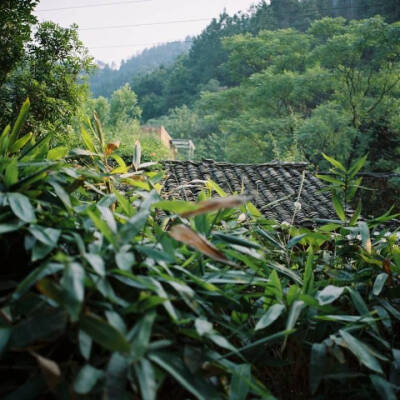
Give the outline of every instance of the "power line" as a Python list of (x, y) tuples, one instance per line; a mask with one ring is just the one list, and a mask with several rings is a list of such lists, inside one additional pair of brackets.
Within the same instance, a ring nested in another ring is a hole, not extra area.
[(90, 4), (76, 6), (72, 6), (59, 8), (47, 9), (37, 10), (37, 12), (47, 12), (64, 10), (77, 9), (90, 8), (94, 8), (106, 6), (113, 6), (117, 5), (134, 4), (151, 2), (154, 0), (133, 0), (131, 1), (122, 1), (111, 3)]
[(171, 24), (200, 22), (209, 21), (213, 19), (214, 18), (201, 18), (197, 19), (178, 20), (172, 21), (163, 21), (147, 23), (134, 24), (124, 25), (106, 26), (92, 27), (84, 28), (80, 28), (81, 31), (94, 30), (115, 29), (131, 28), (136, 27), (150, 26), (159, 25), (166, 25)]
[(139, 47), (144, 46), (159, 45), (163, 45), (177, 43), (191, 43), (193, 42), (192, 38), (191, 40), (179, 40), (164, 42), (165, 43), (159, 42), (152, 42), (133, 44), (125, 45), (121, 45), (101, 46), (95, 46), (93, 47), (87, 46), (91, 49), (95, 49), (116, 48), (122, 48)]
[[(183, 20), (167, 21), (154, 22), (150, 23), (131, 24), (125, 25), (103, 26), (94, 27), (80, 28), (81, 31), (92, 30), (115, 29), (120, 29), (138, 27), (160, 25), (164, 25), (180, 23), (199, 22), (207, 21), (211, 21), (214, 17), (204, 18)], [(281, 16), (287, 16), (294, 15), (298, 17), (311, 16), (318, 12), (325, 11), (347, 10), (354, 9), (371, 9), (380, 7), (385, 5), (383, 4), (379, 4), (374, 6), (354, 7), (341, 7), (309, 10), (313, 12), (313, 14), (305, 14), (300, 12), (282, 13), (278, 14)], [(307, 9), (302, 11), (308, 11)], [(148, 0), (146, 1), (152, 1)]]

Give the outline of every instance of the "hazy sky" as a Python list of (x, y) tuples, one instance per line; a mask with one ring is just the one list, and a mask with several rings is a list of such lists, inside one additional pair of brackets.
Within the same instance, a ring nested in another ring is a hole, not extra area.
[[(122, 59), (126, 59), (141, 50), (154, 44), (184, 39), (186, 36), (199, 34), (208, 24), (208, 20), (145, 26), (108, 29), (103, 28), (109, 26), (148, 24), (172, 21), (195, 20), (217, 17), (225, 8), (230, 15), (240, 10), (245, 11), (257, 0), (117, 0), (41, 0), (36, 10), (36, 14), (40, 21), (51, 20), (56, 22), (63, 26), (68, 26), (75, 22), (80, 26), (80, 37), (95, 58), (108, 63), (115, 62), (119, 64)], [(102, 29), (84, 29), (102, 27)], [(62, 9), (71, 7), (78, 7), (80, 8)], [(59, 9), (51, 11), (44, 10)], [(91, 6), (86, 8), (81, 6)]]

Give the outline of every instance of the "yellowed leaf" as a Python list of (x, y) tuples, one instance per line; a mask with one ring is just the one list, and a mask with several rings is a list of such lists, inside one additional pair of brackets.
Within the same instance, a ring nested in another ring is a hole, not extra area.
[(37, 352), (30, 351), (30, 354), (35, 358), (44, 377), (49, 388), (51, 389), (55, 388), (61, 379), (61, 371), (57, 363), (36, 353)]
[(169, 232), (169, 235), (174, 239), (187, 245), (188, 245), (204, 254), (209, 257), (217, 261), (230, 265), (236, 265), (228, 260), (224, 254), (219, 251), (216, 247), (206, 240), (206, 239), (195, 232), (190, 228), (182, 224), (173, 226)]
[(198, 208), (195, 210), (185, 212), (179, 215), (182, 217), (191, 217), (195, 216), (209, 212), (217, 211), (223, 209), (238, 207), (249, 200), (248, 197), (240, 196), (230, 196), (226, 197), (219, 197), (208, 200), (198, 203)]
[(368, 254), (371, 254), (372, 252), (372, 244), (371, 239), (368, 239), (365, 243), (365, 249)]
[(120, 142), (118, 139), (117, 141), (111, 142), (107, 144), (106, 149), (106, 155), (108, 156), (112, 154), (114, 150), (118, 149), (120, 146)]

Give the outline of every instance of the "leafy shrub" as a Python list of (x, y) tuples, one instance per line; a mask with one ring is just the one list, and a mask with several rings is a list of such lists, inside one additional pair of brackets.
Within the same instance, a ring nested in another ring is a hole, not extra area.
[[(397, 236), (376, 227), (392, 217), (387, 215), (371, 221), (347, 220), (328, 221), (314, 230), (285, 226), (263, 219), (256, 209), (242, 198), (208, 199), (212, 191), (219, 189), (209, 181), (198, 203), (163, 200), (160, 196), (162, 172), (143, 172), (139, 145), (134, 150), (134, 171), (128, 171), (122, 159), (113, 153), (116, 144), (106, 142), (98, 119), (90, 132), (82, 130), (86, 150), (74, 150), (66, 157), (64, 147), (49, 150), (47, 136), (33, 142), (29, 135), (17, 138), (29, 107), (27, 102), (14, 127), (6, 127), (0, 139), (0, 242), (2, 257), (0, 311), (1, 397), (6, 399), (37, 398), (101, 398), (251, 399), (368, 398), (375, 392), (383, 399), (396, 399), (399, 389), (400, 367), (400, 297), (399, 293), (400, 249)], [(110, 166), (110, 157), (118, 163), (117, 167)]]

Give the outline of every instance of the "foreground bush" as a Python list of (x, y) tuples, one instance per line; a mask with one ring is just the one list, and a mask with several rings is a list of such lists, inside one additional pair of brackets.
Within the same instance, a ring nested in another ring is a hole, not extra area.
[(160, 196), (162, 172), (143, 172), (139, 145), (135, 150), (131, 169), (113, 152), (115, 145), (105, 143), (100, 123), (96, 120), (92, 134), (84, 132), (85, 150), (77, 150), (66, 156), (64, 147), (49, 149), (46, 136), (33, 143), (31, 136), (17, 137), (28, 108), (26, 104), (14, 127), (5, 129), (0, 139), (0, 238), (1, 254), (0, 309), (1, 399), (89, 398), (130, 399), (315, 399), (339, 398), (366, 399), (373, 393), (384, 399), (396, 399), (399, 391), (400, 373), (400, 291), (399, 287), (400, 251), (397, 236), (375, 228), (392, 217), (388, 215), (368, 222), (357, 221), (357, 215), (348, 220), (335, 196), (338, 221), (329, 221), (315, 230), (297, 229), (265, 220), (246, 199), (229, 197), (207, 202), (212, 190), (221, 190), (209, 181), (199, 204), (163, 200)]

